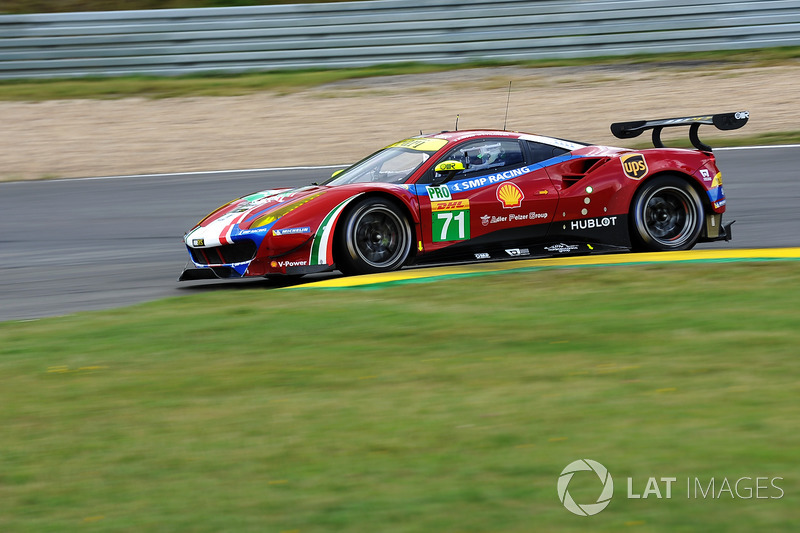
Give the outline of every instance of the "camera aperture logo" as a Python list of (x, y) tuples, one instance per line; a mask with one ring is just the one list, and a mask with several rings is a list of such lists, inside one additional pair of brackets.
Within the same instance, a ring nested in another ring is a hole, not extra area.
[[(579, 459), (566, 466), (558, 477), (557, 489), (559, 500), (569, 512), (579, 516), (593, 516), (604, 510), (609, 504), (613, 496), (614, 488), (612, 477), (606, 468), (598, 462), (590, 459)], [(734, 478), (705, 477), (689, 476), (685, 478), (685, 499), (692, 500), (781, 500), (786, 493), (779, 483), (785, 479), (779, 476), (755, 476), (751, 475)], [(648, 476), (645, 484), (640, 478), (637, 484), (632, 476), (627, 478), (627, 499), (641, 502), (650, 499), (661, 501), (676, 498), (682, 493), (683, 481), (676, 476), (669, 477)], [(573, 487), (575, 493), (580, 495), (580, 499), (588, 499), (599, 491), (599, 495), (595, 502), (577, 503), (569, 491), (569, 485), (576, 474), (586, 476)], [(591, 473), (596, 474), (602, 488), (598, 486)], [(644, 487), (643, 491), (638, 487)]]
[[(610, 502), (613, 495), (614, 486), (612, 477), (605, 467), (598, 462), (590, 459), (581, 459), (573, 462), (566, 466), (559, 476), (557, 487), (559, 499), (568, 511), (580, 516), (592, 516), (598, 514), (607, 507)], [(595, 503), (579, 504), (574, 501), (568, 490), (568, 486), (576, 472), (587, 471), (594, 472), (598, 477), (602, 485), (602, 490)]]

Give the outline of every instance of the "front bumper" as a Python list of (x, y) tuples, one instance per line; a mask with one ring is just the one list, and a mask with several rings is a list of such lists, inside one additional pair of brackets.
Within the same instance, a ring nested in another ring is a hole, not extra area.
[(204, 267), (198, 268), (189, 261), (177, 281), (213, 280), (218, 279), (240, 279), (246, 277), (296, 276), (325, 272), (334, 270), (334, 266), (328, 265), (323, 265), (285, 266), (282, 272), (276, 271), (258, 275), (248, 276), (245, 272), (244, 276), (240, 274), (230, 266), (218, 266)]
[(189, 263), (184, 269), (181, 275), (179, 276), (178, 281), (191, 281), (198, 280), (221, 279), (227, 279), (241, 277), (237, 275), (230, 275), (234, 272), (228, 267), (217, 267), (195, 268)]

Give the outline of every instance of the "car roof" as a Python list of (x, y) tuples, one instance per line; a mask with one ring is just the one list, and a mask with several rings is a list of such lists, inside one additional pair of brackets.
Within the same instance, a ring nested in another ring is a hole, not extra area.
[(570, 151), (590, 145), (585, 143), (546, 136), (517, 132), (501, 130), (462, 130), (458, 131), (445, 131), (434, 134), (422, 135), (422, 137), (446, 140), (450, 144), (471, 139), (485, 137), (505, 137), (513, 139), (523, 139), (550, 145), (566, 149)]

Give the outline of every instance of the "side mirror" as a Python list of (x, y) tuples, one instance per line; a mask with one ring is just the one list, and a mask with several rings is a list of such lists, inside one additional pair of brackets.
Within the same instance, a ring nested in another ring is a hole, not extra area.
[(462, 162), (453, 160), (448, 160), (438, 163), (434, 169), (436, 173), (441, 173), (454, 172), (465, 170), (465, 166)]
[(453, 160), (449, 160), (438, 163), (434, 169), (435, 173), (433, 184), (440, 184), (452, 178), (457, 172), (465, 170), (465, 166), (462, 162)]
[(332, 173), (331, 178), (334, 178), (344, 171), (346, 169), (340, 169)]

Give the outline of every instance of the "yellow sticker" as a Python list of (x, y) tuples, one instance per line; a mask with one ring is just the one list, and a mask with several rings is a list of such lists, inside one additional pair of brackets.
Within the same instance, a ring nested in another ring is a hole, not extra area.
[(422, 151), (426, 151), (435, 152), (447, 144), (447, 141), (443, 139), (429, 138), (411, 138), (400, 141), (389, 146), (390, 147), (396, 147), (407, 148)]
[(718, 172), (713, 179), (712, 183), (711, 184), (711, 188), (722, 186), (723, 183), (722, 180), (721, 172)]
[(250, 229), (266, 226), (292, 211), (318, 197), (324, 193), (324, 191), (319, 193), (302, 198), (299, 200), (291, 201), (279, 208), (269, 212), (265, 215), (258, 218), (251, 224)]
[(433, 212), (440, 211), (449, 211), (458, 210), (469, 209), (469, 199), (459, 199), (457, 200), (449, 200), (445, 201), (431, 202), (431, 208)]
[(462, 162), (453, 160), (449, 160), (440, 163), (435, 166), (435, 171), (439, 173), (443, 173), (453, 171), (458, 171), (465, 170), (464, 164)]

